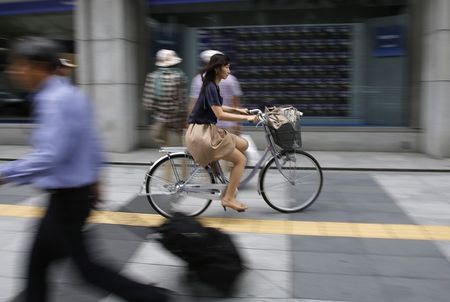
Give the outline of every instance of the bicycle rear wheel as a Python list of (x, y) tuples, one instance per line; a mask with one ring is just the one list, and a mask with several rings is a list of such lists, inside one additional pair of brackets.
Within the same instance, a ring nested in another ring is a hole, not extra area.
[[(261, 172), (259, 183), (259, 188), (263, 198), (269, 206), (278, 211), (286, 213), (298, 212), (310, 206), (316, 199), (320, 193), (323, 181), (323, 175), (320, 165), (314, 157), (303, 151), (297, 150), (293, 151), (284, 152), (276, 158), (272, 157), (267, 163)], [(277, 160), (279, 164), (277, 168)]]
[(190, 154), (178, 153), (169, 155), (163, 157), (153, 165), (148, 173), (146, 181), (146, 191), (148, 201), (155, 211), (165, 217), (171, 217), (174, 212), (180, 212), (190, 216), (197, 216), (204, 212), (210, 204), (211, 200), (190, 195), (182, 189), (183, 184), (188, 183), (201, 185), (215, 183), (213, 175), (204, 168), (197, 165)]

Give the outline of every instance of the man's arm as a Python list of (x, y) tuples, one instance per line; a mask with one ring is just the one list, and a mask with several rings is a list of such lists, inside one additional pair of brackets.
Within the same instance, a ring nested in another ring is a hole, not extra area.
[(67, 125), (68, 121), (64, 118), (61, 104), (54, 101), (47, 100), (37, 108), (37, 127), (33, 133), (33, 151), (23, 158), (0, 166), (1, 183), (12, 182), (19, 184), (24, 184), (31, 183), (36, 176), (44, 175), (50, 172), (53, 167), (59, 162), (63, 160), (66, 155), (70, 152), (70, 142), (77, 139), (67, 132)]
[(154, 99), (153, 101), (154, 95), (154, 75), (150, 72), (146, 77), (143, 94), (143, 105), (145, 109), (149, 111), (153, 111), (155, 109), (154, 106)]

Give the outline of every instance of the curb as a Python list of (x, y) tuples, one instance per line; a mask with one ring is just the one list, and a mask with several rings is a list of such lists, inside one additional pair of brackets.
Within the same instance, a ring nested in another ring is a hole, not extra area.
[[(323, 171), (339, 171), (370, 172), (399, 172), (422, 173), (450, 173), (450, 169), (431, 169), (423, 168), (425, 169), (413, 168), (356, 168), (348, 167), (350, 168), (342, 167), (327, 167), (321, 166)], [(150, 167), (154, 162), (122, 162), (108, 161), (103, 164), (109, 165), (120, 166), (146, 166)], [(12, 161), (17, 160), (10, 158), (0, 158), (0, 161)], [(246, 166), (246, 169), (250, 169), (254, 168), (254, 166)]]

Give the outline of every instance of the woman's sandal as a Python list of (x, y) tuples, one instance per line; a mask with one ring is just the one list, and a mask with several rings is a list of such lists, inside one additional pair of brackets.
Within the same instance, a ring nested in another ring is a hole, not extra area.
[(238, 212), (245, 212), (246, 208), (247, 210), (248, 208), (245, 204), (236, 202), (234, 203), (226, 203), (222, 201), (222, 205), (224, 209), (225, 212), (227, 207), (232, 209)]

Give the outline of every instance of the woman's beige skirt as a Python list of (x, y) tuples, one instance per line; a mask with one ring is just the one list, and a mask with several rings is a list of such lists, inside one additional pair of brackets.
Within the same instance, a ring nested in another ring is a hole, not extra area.
[(188, 127), (185, 138), (187, 149), (197, 163), (202, 166), (205, 166), (213, 161), (221, 159), (232, 153), (236, 145), (236, 139), (235, 135), (223, 129), (219, 128), (213, 124), (190, 124)]

